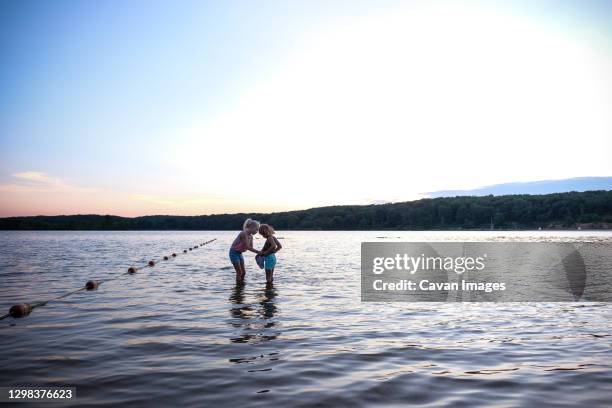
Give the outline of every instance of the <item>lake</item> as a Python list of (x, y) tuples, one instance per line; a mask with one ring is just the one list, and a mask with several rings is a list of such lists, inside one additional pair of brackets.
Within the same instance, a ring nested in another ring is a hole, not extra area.
[[(90, 279), (118, 278), (102, 284), (97, 291), (83, 291), (36, 309), (27, 318), (0, 320), (0, 385), (77, 386), (77, 406), (109, 406), (119, 404), (134, 407), (174, 405), (211, 406), (394, 406), (405, 405), (454, 406), (608, 406), (612, 390), (612, 305), (607, 303), (362, 303), (360, 299), (360, 242), (365, 241), (401, 240), (410, 241), (445, 240), (612, 241), (611, 232), (374, 232), (277, 232), (284, 247), (278, 255), (274, 286), (266, 289), (264, 272), (255, 265), (253, 253), (246, 255), (247, 285), (237, 287), (227, 251), (237, 232), (77, 232), (1, 231), (0, 236), (0, 314), (4, 314), (12, 304), (50, 299), (82, 286)], [(174, 252), (180, 255), (129, 276), (123, 273), (131, 266), (140, 266)], [(217, 241), (183, 255), (182, 250), (213, 238)], [(256, 238), (255, 245), (260, 248), (264, 240)]]

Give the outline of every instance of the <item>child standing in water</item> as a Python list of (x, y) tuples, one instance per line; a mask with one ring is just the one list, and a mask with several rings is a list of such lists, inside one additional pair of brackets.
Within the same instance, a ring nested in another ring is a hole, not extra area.
[(261, 251), (257, 256), (258, 264), (262, 263), (266, 273), (266, 282), (270, 285), (273, 281), (273, 275), (276, 262), (276, 258), (275, 253), (279, 251), (282, 247), (278, 239), (274, 236), (275, 232), (272, 226), (263, 223), (259, 228), (259, 232), (266, 240), (266, 241)]
[(236, 273), (236, 282), (240, 283), (244, 282), (245, 274), (246, 274), (244, 260), (242, 253), (248, 250), (258, 254), (261, 252), (253, 248), (253, 235), (257, 233), (260, 225), (258, 221), (248, 218), (243, 225), (243, 231), (241, 231), (233, 242), (229, 251), (229, 258), (235, 269)]

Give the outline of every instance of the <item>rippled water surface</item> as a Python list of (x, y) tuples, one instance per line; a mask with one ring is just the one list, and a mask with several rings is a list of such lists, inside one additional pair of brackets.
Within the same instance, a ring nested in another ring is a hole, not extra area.
[[(77, 387), (78, 406), (123, 404), (132, 407), (177, 405), (206, 406), (395, 406), (415, 404), (434, 406), (609, 406), (612, 395), (612, 305), (600, 303), (468, 304), (364, 303), (360, 301), (360, 242), (387, 239), (414, 240), (612, 240), (611, 233), (553, 233), (279, 232), (284, 247), (278, 256), (274, 287), (266, 289), (264, 272), (257, 268), (252, 255), (247, 255), (247, 284), (238, 288), (226, 254), (236, 232), (0, 232), (0, 311), (3, 315), (14, 302), (45, 300), (82, 286), (89, 279), (119, 278), (102, 284), (98, 291), (78, 293), (35, 310), (29, 317), (17, 320), (10, 318), (0, 321), (0, 385), (60, 385)], [(134, 274), (120, 276), (130, 265), (139, 266), (176, 251), (180, 256)], [(219, 240), (183, 255), (181, 250), (213, 238)]]

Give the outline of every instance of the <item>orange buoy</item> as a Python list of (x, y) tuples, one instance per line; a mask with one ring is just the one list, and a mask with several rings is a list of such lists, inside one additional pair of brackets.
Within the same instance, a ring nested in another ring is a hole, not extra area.
[(132, 274), (136, 273), (137, 270), (135, 269), (137, 268), (131, 267), (129, 268), (128, 269), (128, 273)]
[(172, 257), (176, 257), (177, 256), (175, 252), (174, 254), (173, 252)]
[(151, 267), (155, 266), (155, 262), (152, 260), (151, 259), (148, 263), (148, 266)]
[(93, 280), (89, 280), (91, 281), (87, 281), (85, 285), (86, 290), (90, 291), (93, 290), (97, 289), (99, 286), (100, 282)]
[(169, 259), (168, 256), (164, 256), (163, 259), (164, 260), (168, 260)]
[(12, 306), (9, 311), (10, 316), (14, 318), (19, 318), (24, 317), (30, 314), (32, 310), (32, 306), (31, 305), (27, 303), (22, 303), (24, 304), (17, 304)]

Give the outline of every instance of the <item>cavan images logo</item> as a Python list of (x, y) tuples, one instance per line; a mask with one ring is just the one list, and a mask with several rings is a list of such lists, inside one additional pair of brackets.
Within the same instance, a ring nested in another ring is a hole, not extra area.
[(369, 242), (362, 244), (362, 264), (361, 287), (363, 301), (504, 302), (611, 301), (610, 286), (612, 282), (608, 266), (612, 256), (609, 244), (550, 242), (465, 242), (397, 243)]

